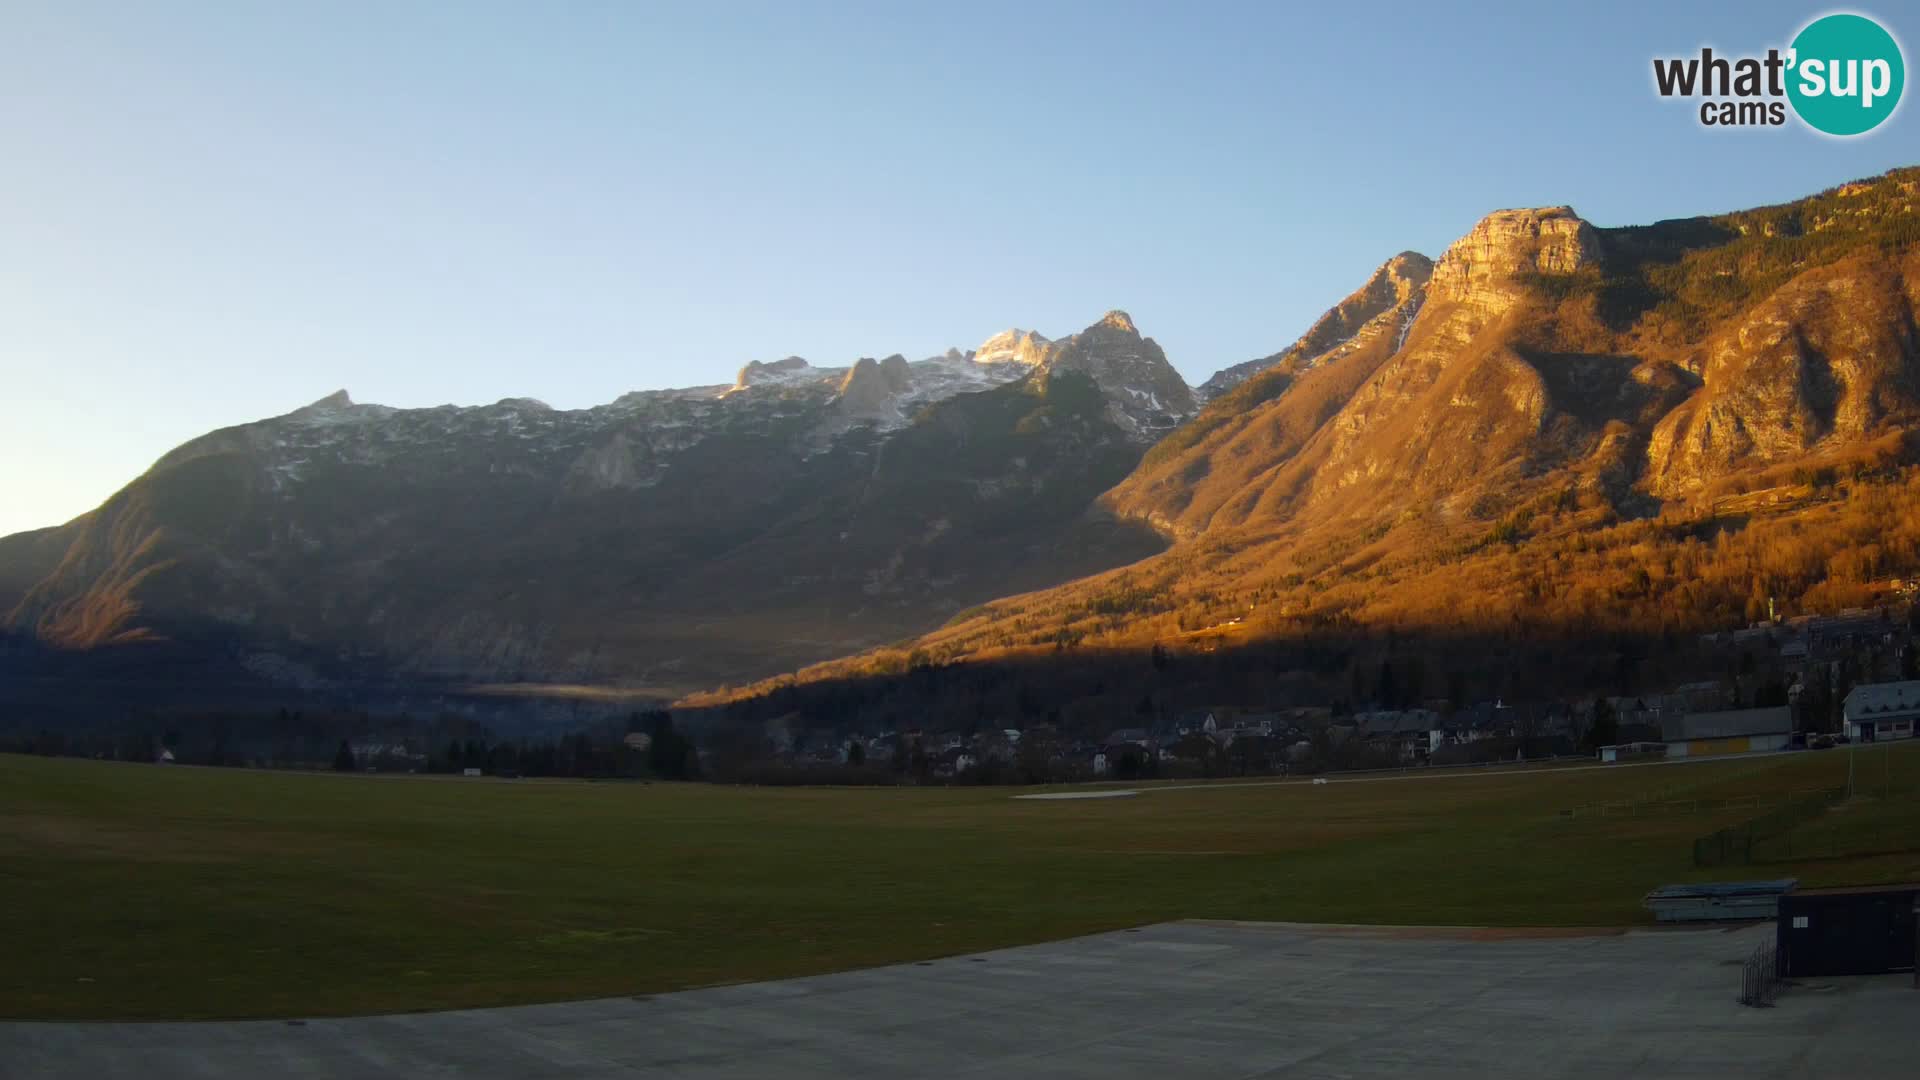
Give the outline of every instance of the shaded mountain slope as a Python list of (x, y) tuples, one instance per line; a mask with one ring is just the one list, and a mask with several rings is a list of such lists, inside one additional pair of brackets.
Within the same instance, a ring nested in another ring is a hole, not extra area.
[(1019, 333), (985, 351), (910, 363), (896, 356), (828, 370), (796, 358), (745, 367), (732, 385), (634, 394), (593, 410), (561, 411), (521, 398), (483, 407), (398, 410), (333, 395), (285, 416), (215, 432), (177, 448), (97, 509), (62, 528), (0, 539), (0, 588), (7, 589), (10, 629), (69, 650), (203, 640), (266, 681), (309, 687), (404, 678), (478, 682), (610, 682), (677, 690), (768, 673), (930, 628), (966, 605), (1137, 559), (1162, 546), (1149, 532), (1093, 511), (1093, 499), (1135, 465), (1151, 430), (1183, 419), (1187, 389), (1151, 341), (1115, 316), (1059, 343)]

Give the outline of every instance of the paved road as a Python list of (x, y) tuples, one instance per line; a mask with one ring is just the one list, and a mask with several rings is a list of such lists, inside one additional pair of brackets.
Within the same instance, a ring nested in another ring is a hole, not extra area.
[(665, 995), (504, 1009), (333, 1020), (191, 1024), (0, 1024), (0, 1074), (9, 1080), (139, 1078), (465, 1077), (469, 1078), (794, 1077), (1396, 1077), (1783, 1077), (1913, 1078), (1920, 1055), (1920, 996), (1906, 976), (1829, 981), (1789, 989), (1771, 1010), (1736, 1005), (1741, 960), (1771, 929), (1638, 932), (1509, 940), (1475, 940), (1474, 934), (1187, 922), (915, 965)]
[[(1352, 774), (1331, 774), (1321, 778), (1289, 777), (1255, 780), (1229, 780), (1194, 783), (1141, 785), (1142, 792), (1219, 790), (1228, 788), (1310, 785), (1320, 778), (1331, 784), (1507, 777), (1555, 777), (1577, 772), (1742, 763), (1794, 755), (1825, 754), (1829, 751), (1785, 750), (1659, 759), (1650, 761), (1576, 765), (1551, 763), (1570, 759), (1545, 759), (1533, 762), (1411, 768)], [(1876, 750), (1887, 752), (1908, 744), (1897, 742), (1857, 743), (1832, 749), (1835, 754), (1869, 753)]]
[(1348, 775), (1336, 774), (1315, 778), (1297, 776), (1259, 780), (1220, 781), (1142, 786), (1141, 791), (1198, 791), (1250, 787), (1311, 785), (1317, 778), (1330, 784), (1391, 782), (1469, 778), (1528, 777), (1553, 777), (1576, 772), (1664, 767), (1703, 764), (1745, 762), (1808, 752), (1799, 749), (1664, 759), (1653, 761), (1579, 765), (1567, 764), (1550, 764), (1548, 759), (1536, 762), (1462, 766), (1421, 767)]

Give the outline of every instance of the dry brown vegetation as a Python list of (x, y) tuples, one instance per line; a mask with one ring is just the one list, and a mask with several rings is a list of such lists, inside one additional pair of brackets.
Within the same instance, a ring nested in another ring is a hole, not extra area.
[(819, 666), (738, 691), (690, 698), (687, 704), (709, 704), (795, 682), (902, 673), (912, 668), (1040, 651), (1138, 649), (1160, 641), (1198, 650), (1369, 628), (1445, 637), (1578, 631), (1655, 637), (1723, 629), (1774, 614), (1831, 613), (1888, 599), (1906, 579), (1920, 576), (1920, 466), (1877, 466), (1868, 459), (1810, 469), (1807, 477), (1733, 482), (1693, 503), (1674, 504), (1645, 519), (1620, 520), (1610, 506), (1574, 494), (1515, 507), (1492, 521), (1450, 528), (1414, 519), (1388, 531), (1321, 532), (1297, 539), (1246, 534), (1213, 538), (1074, 585), (999, 601), (913, 643)]

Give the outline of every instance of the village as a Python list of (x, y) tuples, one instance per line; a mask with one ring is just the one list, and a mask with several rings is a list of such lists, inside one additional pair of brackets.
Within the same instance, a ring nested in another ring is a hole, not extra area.
[(963, 733), (908, 729), (861, 735), (785, 716), (765, 726), (764, 753), (785, 768), (761, 779), (805, 782), (808, 775), (848, 780), (861, 773), (925, 782), (968, 783), (1050, 782), (1292, 774), (1470, 765), (1574, 757), (1612, 762), (1829, 748), (1837, 744), (1911, 738), (1920, 732), (1920, 657), (1909, 620), (1884, 609), (1849, 609), (1832, 616), (1802, 616), (1701, 636), (1701, 646), (1724, 653), (1734, 671), (1726, 677), (1684, 683), (1662, 693), (1600, 696), (1574, 701), (1479, 701), (1462, 704), (1436, 699), (1406, 708), (1315, 706), (1268, 708), (1213, 704), (1071, 737), (1050, 722)]

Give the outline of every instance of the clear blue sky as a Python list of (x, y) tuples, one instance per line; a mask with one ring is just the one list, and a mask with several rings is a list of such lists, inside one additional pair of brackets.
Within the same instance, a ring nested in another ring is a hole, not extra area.
[[(899, 351), (917, 359), (1017, 324), (1059, 336), (1123, 306), (1190, 379), (1282, 346), (1384, 259), (1408, 247), (1435, 255), (1491, 208), (1564, 203), (1607, 226), (1784, 200), (1920, 158), (1913, 104), (1872, 137), (1843, 143), (1793, 129), (1715, 133), (1651, 91), (1650, 57), (1781, 44), (1822, 6), (1793, 4), (1516, 5), (1468, 14), (1433, 2), (1306, 5), (1199, 3), (561, 3), (0, 2), (0, 473), (0, 533), (60, 522), (94, 505), (170, 447), (211, 428), (286, 411), (343, 386), (360, 400), (410, 406), (534, 395), (563, 408), (604, 402), (627, 390), (726, 381), (741, 363), (798, 353), (822, 364)], [(1920, 19), (1890, 4), (1859, 9), (1882, 17), (1914, 50)]]

